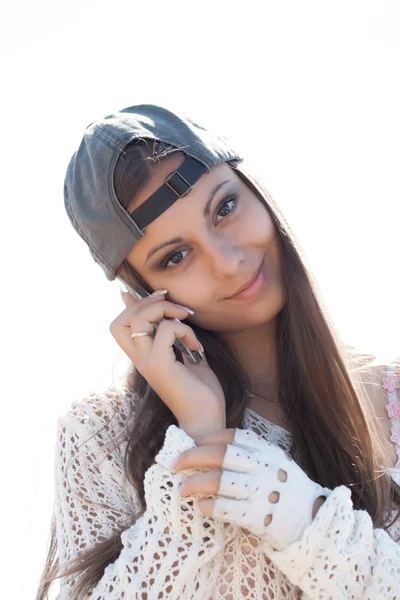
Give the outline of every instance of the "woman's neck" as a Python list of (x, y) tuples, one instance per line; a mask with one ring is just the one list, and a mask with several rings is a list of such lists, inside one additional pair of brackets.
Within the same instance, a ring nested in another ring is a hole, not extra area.
[(276, 319), (265, 324), (264, 326), (238, 332), (225, 332), (221, 333), (222, 339), (228, 344), (243, 368), (249, 376), (251, 391), (268, 397), (272, 400), (276, 400), (278, 395), (277, 380), (276, 337)]

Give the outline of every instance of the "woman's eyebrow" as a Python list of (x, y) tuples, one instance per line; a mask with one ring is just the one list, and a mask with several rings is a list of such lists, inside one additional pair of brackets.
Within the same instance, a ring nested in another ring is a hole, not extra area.
[[(149, 259), (156, 253), (160, 250), (167, 246), (184, 242), (183, 238), (178, 237), (162, 243), (152, 248), (148, 253), (144, 264), (146, 264)], [(219, 183), (213, 188), (211, 192), (208, 200), (204, 208), (203, 213), (205, 217), (209, 215), (210, 211), (210, 207), (215, 195), (219, 190), (222, 186), (231, 181), (231, 179), (229, 179)]]

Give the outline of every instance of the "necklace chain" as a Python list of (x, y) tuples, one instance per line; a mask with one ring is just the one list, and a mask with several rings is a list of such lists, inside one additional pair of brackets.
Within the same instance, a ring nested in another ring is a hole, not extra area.
[(282, 402), (276, 401), (274, 401), (269, 398), (258, 393), (255, 393), (250, 390), (247, 391), (251, 398), (252, 397), (257, 396), (266, 400), (270, 402), (279, 405), (280, 407), (284, 407), (283, 406)]

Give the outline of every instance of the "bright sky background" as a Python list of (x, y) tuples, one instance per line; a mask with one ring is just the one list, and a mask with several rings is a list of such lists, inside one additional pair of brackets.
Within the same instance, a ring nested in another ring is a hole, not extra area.
[(21, 1), (3, 6), (1, 23), (2, 91), (1, 131), (2, 175), (2, 250), (4, 282), (2, 287), (3, 399), (2, 457), (3, 545), (10, 560), (3, 572), (2, 597), (32, 599), (45, 553), (53, 496), (53, 460), (56, 419), (78, 395), (106, 384), (126, 366), (124, 356), (109, 332), (109, 324), (123, 309), (117, 284), (108, 282), (68, 220), (63, 203), (63, 180), (66, 167), (88, 124), (122, 107), (145, 102), (158, 103), (184, 111), (228, 138), (233, 146), (244, 154), (282, 208), (305, 251), (331, 316), (345, 340), (372, 349), (400, 350), (399, 286), (400, 106), (400, 3), (378, 0), (210, 2), (57, 1)]

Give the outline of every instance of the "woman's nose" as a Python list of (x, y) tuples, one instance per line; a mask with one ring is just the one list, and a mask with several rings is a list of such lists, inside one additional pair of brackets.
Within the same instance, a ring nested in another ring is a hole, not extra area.
[(225, 276), (234, 275), (240, 268), (240, 264), (244, 259), (245, 254), (242, 248), (230, 240), (214, 240), (214, 242), (208, 245), (209, 257), (213, 270), (216, 275), (221, 275)]

